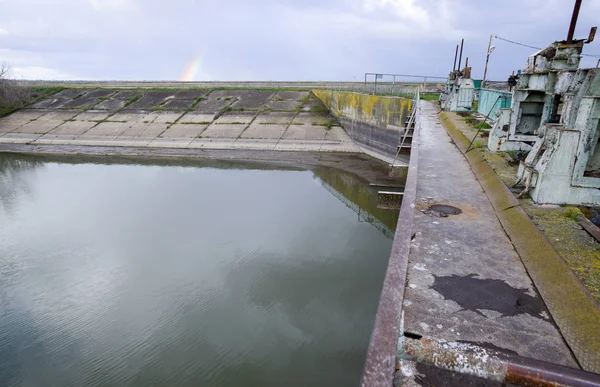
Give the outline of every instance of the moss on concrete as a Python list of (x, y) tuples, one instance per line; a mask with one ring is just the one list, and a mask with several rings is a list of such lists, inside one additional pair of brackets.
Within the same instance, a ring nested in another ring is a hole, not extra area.
[(324, 105), (328, 107), (335, 116), (350, 119), (385, 128), (389, 125), (401, 127), (411, 108), (412, 104), (412, 100), (400, 97), (391, 97), (365, 94), (347, 91), (313, 90), (313, 94), (322, 101)]
[[(525, 212), (521, 204), (502, 182), (486, 161), (483, 154), (477, 150), (466, 151), (472, 137), (468, 138), (458, 128), (457, 121), (450, 118), (453, 113), (441, 112), (441, 119), (452, 139), (470, 163), (471, 167), (495, 209), (497, 216), (523, 262), (569, 346), (584, 369), (594, 372), (600, 372), (600, 307), (584, 288), (574, 274), (575, 268), (580, 266), (581, 262), (570, 262), (566, 253), (559, 255), (556, 251), (568, 245), (559, 240), (553, 245), (549, 243), (552, 233), (556, 232), (564, 238), (569, 234), (567, 224), (572, 226), (570, 212), (560, 207), (557, 216), (551, 217), (546, 207), (538, 206), (542, 216), (538, 218), (549, 224), (554, 223), (549, 219), (554, 219), (555, 226), (551, 227), (553, 231), (544, 235)], [(575, 243), (571, 250), (574, 258), (584, 245)]]

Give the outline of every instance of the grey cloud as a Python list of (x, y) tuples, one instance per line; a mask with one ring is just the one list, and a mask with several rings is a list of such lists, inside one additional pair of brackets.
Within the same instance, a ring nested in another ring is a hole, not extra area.
[[(37, 0), (22, 0), (11, 4), (0, 16), (0, 28), (8, 32), (0, 35), (0, 60), (11, 62), (14, 68), (37, 67), (88, 79), (130, 79), (167, 80), (178, 79), (192, 60), (199, 56), (201, 61), (196, 80), (361, 80), (365, 71), (446, 76), (451, 67), (454, 49), (461, 37), (465, 37), (465, 53), (476, 77), (481, 77), (490, 33), (536, 46), (544, 46), (566, 36), (572, 4), (562, 0), (505, 1), (501, 4), (479, 1), (455, 0), (344, 0), (326, 1), (275, 0), (255, 1), (229, 0), (173, 0), (169, 1), (113, 0), (107, 1), (61, 0), (50, 3)], [(496, 49), (490, 61), (490, 74), (492, 79), (505, 79), (511, 71), (521, 68), (533, 50), (496, 40)], [(577, 37), (586, 37), (591, 26), (599, 22), (600, 0), (588, 0), (584, 2), (577, 30)], [(600, 54), (600, 41), (587, 45), (584, 52)], [(584, 65), (595, 65), (597, 60), (586, 58)], [(36, 77), (33, 73), (22, 72), (24, 77)]]

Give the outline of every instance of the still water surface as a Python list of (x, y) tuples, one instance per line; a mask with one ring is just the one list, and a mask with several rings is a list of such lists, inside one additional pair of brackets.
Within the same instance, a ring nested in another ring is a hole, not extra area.
[(390, 233), (398, 213), (375, 209), (376, 193), (352, 175), (331, 169), (287, 170), (225, 165), (197, 166), (68, 163), (0, 154), (0, 386), (329, 386), (358, 385), (391, 244)]

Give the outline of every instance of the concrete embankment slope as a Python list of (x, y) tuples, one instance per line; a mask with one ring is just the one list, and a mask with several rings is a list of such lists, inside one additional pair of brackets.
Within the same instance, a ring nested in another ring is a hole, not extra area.
[(346, 152), (357, 153), (361, 151), (317, 98), (306, 90), (256, 89), (222, 89), (204, 88), (182, 89), (120, 89), (96, 88), (92, 89), (66, 89), (0, 120), (0, 143), (9, 144), (161, 148), (180, 149), (223, 149), (330, 152)]
[(397, 146), (400, 142), (401, 130), (412, 106), (412, 100), (406, 98), (371, 95), (347, 91), (340, 91), (319, 89), (312, 91), (330, 110), (338, 119), (352, 139), (364, 148), (375, 152), (384, 158), (392, 159), (396, 156)]

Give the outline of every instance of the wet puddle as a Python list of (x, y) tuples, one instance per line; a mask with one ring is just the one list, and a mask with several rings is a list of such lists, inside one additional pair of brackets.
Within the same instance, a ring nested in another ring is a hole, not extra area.
[(526, 313), (539, 318), (541, 313), (547, 311), (543, 302), (540, 297), (533, 297), (526, 293), (526, 289), (517, 289), (512, 287), (502, 280), (486, 279), (481, 279), (475, 278), (477, 274), (471, 274), (467, 276), (434, 276), (434, 283), (431, 288), (444, 296), (445, 299), (453, 300), (463, 308), (480, 313), (478, 310), (492, 310), (500, 313), (505, 316), (512, 316)]

